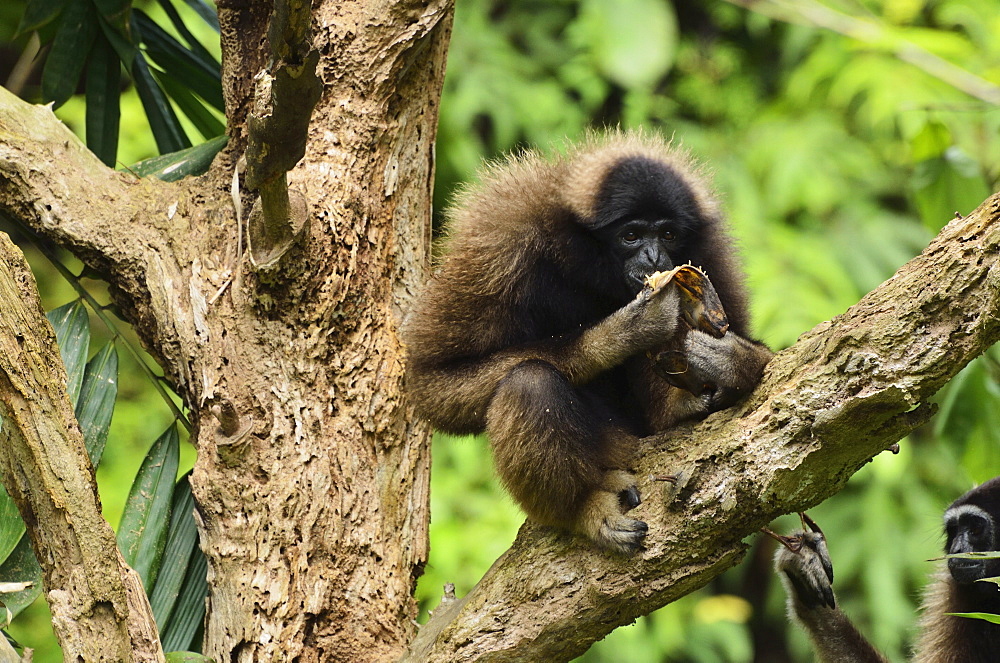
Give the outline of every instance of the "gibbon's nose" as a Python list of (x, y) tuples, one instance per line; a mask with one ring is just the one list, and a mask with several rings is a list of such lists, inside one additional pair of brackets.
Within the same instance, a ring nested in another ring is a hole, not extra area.
[(654, 243), (644, 246), (644, 258), (647, 264), (656, 270), (660, 270), (661, 252), (658, 246)]

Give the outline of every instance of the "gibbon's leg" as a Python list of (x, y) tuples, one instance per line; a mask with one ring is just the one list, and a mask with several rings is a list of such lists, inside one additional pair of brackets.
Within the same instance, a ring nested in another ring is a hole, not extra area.
[(488, 410), (487, 425), (498, 473), (505, 486), (532, 519), (543, 524), (562, 526), (587, 536), (602, 546), (626, 553), (633, 552), (640, 547), (647, 530), (646, 523), (624, 516), (623, 512), (640, 503), (634, 477), (624, 469), (632, 452), (635, 438), (609, 426), (586, 394), (572, 387), (564, 376), (545, 361), (529, 360), (516, 365), (499, 384)]

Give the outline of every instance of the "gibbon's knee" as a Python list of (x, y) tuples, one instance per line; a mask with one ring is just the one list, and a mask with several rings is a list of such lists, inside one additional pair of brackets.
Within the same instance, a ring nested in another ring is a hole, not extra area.
[(488, 409), (487, 426), (499, 477), (528, 514), (543, 524), (567, 525), (575, 519), (582, 499), (601, 482), (603, 475), (600, 465), (601, 439), (599, 424), (587, 410), (582, 397), (554, 367), (544, 361), (529, 360), (516, 365), (500, 383)]

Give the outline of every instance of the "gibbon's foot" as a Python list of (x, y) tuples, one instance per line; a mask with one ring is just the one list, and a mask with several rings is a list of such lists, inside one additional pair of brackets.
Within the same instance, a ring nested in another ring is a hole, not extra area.
[(823, 606), (834, 609), (836, 605), (832, 587), (833, 569), (824, 536), (821, 532), (802, 531), (794, 533), (787, 538), (799, 543), (797, 551), (786, 545), (779, 546), (775, 556), (775, 569), (786, 577), (798, 601), (808, 609)]
[(633, 554), (641, 549), (649, 527), (645, 522), (627, 517), (622, 513), (639, 505), (641, 500), (634, 475), (624, 470), (611, 470), (606, 473), (600, 489), (595, 490), (586, 498), (578, 521), (577, 530), (602, 547), (628, 555)]
[(631, 472), (623, 470), (609, 470), (605, 474), (600, 488), (605, 491), (618, 494), (621, 512), (625, 513), (641, 504), (641, 496), (637, 487), (635, 476)]

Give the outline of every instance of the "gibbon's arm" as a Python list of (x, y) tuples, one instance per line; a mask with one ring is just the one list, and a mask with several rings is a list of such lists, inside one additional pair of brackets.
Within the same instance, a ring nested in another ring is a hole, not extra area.
[[(504, 330), (504, 325), (511, 324), (510, 316), (494, 315), (486, 305), (480, 318), (464, 325), (450, 320), (422, 315), (413, 320), (409, 331), (410, 361), (409, 388), (421, 405), (422, 413), (440, 428), (458, 433), (482, 431), (488, 406), (500, 384), (514, 368), (525, 362), (540, 361), (550, 365), (574, 387), (584, 385), (634, 355), (671, 340), (680, 325), (679, 298), (675, 288), (671, 286), (655, 290), (644, 290), (622, 308), (578, 332), (511, 346), (503, 345), (504, 339), (514, 335), (514, 330)], [(476, 341), (488, 346), (493, 335), (500, 337), (499, 349), (483, 353), (468, 345)], [(474, 306), (450, 305), (447, 310), (476, 310)], [(467, 326), (475, 327), (472, 332), (448, 337)]]
[(832, 586), (833, 568), (823, 534), (816, 527), (816, 531), (799, 531), (785, 538), (775, 537), (784, 544), (778, 547), (775, 557), (775, 568), (786, 590), (789, 616), (800, 623), (806, 631), (820, 663), (890, 663), (860, 633), (848, 618), (837, 606)]

